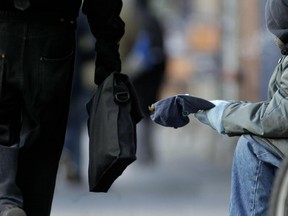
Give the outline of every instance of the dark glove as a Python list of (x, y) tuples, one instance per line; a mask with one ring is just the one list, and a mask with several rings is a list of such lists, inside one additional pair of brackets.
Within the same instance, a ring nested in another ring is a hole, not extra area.
[(119, 44), (112, 42), (104, 40), (97, 40), (96, 43), (96, 51), (95, 70), (95, 74), (94, 81), (96, 85), (100, 85), (105, 79), (107, 77), (112, 73), (115, 72), (121, 72), (121, 61), (119, 51)]
[(200, 110), (205, 110), (214, 107), (214, 104), (204, 99), (192, 96), (188, 94), (179, 94), (159, 101), (155, 103), (149, 108), (152, 113), (150, 116), (151, 120), (163, 126), (176, 128), (181, 127), (189, 123), (188, 115), (191, 113), (195, 113)]

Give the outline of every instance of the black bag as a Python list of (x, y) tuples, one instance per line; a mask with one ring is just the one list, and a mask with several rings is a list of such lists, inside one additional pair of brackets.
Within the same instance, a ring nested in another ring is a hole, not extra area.
[(87, 105), (88, 117), (89, 153), (89, 166), (88, 170), (89, 188), (90, 192), (107, 192), (113, 183), (122, 173), (126, 168), (129, 165), (136, 160), (136, 125), (142, 118), (142, 113), (140, 109), (138, 100), (133, 87), (127, 75), (115, 72), (105, 79), (103, 83), (97, 88), (96, 92)]

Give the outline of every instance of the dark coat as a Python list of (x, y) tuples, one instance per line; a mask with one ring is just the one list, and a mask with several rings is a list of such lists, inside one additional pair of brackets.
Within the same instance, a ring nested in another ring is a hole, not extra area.
[[(107, 38), (112, 38), (118, 41), (122, 36), (124, 31), (124, 27), (120, 20), (120, 12), (122, 8), (122, 0), (84, 0), (82, 5), (82, 0), (30, 0), (30, 7), (24, 11), (19, 10), (14, 7), (13, 0), (0, 0), (0, 17), (12, 14), (13, 15), (17, 14), (18, 17), (23, 18), (28, 18), (37, 21), (38, 18), (40, 20), (45, 19), (45, 21), (61, 19), (65, 19), (69, 22), (76, 19), (82, 6), (83, 13), (86, 15), (89, 21), (91, 30), (94, 35), (98, 38), (105, 34), (103, 37)], [(111, 23), (109, 28), (107, 31), (107, 23), (114, 22), (113, 32), (111, 34), (110, 32), (113, 25)], [(121, 23), (121, 25), (116, 24), (115, 23)]]

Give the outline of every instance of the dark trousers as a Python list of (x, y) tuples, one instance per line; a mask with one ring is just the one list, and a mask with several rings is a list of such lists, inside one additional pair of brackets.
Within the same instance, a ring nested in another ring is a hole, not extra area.
[(67, 121), (74, 62), (75, 40), (75, 24), (65, 23), (56, 23), (27, 22), (20, 20), (6, 19), (0, 18), (0, 205), (7, 204), (17, 205), (24, 208), (28, 216), (46, 216), (50, 215), (58, 165), (63, 146)]

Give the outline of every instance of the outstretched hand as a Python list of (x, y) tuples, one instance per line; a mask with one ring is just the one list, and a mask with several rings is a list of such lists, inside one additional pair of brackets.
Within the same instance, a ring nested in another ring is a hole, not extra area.
[(172, 96), (161, 100), (151, 105), (149, 109), (151, 113), (150, 117), (152, 121), (163, 126), (176, 128), (185, 126), (190, 121), (188, 116), (189, 114), (198, 112), (200, 110), (205, 110), (213, 108), (216, 105), (204, 99), (192, 96), (188, 94), (177, 94), (179, 95)]

